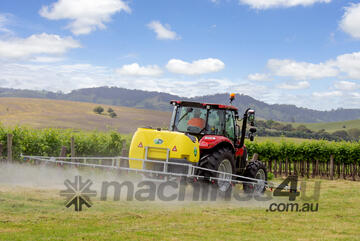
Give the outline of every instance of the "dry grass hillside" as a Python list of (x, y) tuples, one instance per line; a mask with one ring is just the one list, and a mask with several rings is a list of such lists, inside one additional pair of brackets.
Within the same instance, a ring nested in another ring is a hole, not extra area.
[[(152, 110), (148, 110), (124, 107), (118, 106), (100, 105), (105, 109), (104, 114), (99, 115), (93, 112), (94, 107), (99, 106), (99, 104), (57, 100), (41, 99), (19, 98), (0, 98), (0, 121), (3, 125), (8, 126), (23, 125), (36, 128), (52, 127), (59, 128), (68, 128), (88, 130), (97, 130), (104, 131), (110, 129), (115, 129), (122, 133), (130, 133), (136, 130), (137, 127), (145, 126), (160, 127), (167, 127), (169, 122), (171, 113)], [(110, 106), (117, 114), (117, 118), (112, 118), (108, 115), (107, 110)]]

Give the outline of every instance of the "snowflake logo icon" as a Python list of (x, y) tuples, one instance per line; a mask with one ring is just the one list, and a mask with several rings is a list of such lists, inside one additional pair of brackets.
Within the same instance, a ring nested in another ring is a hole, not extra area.
[(90, 186), (94, 183), (92, 181), (88, 179), (86, 182), (82, 182), (82, 177), (80, 176), (75, 176), (75, 178), (74, 182), (72, 182), (68, 179), (64, 181), (64, 185), (68, 188), (65, 190), (61, 190), (60, 192), (60, 196), (62, 196), (66, 197), (66, 199), (65, 206), (68, 208), (73, 205), (74, 205), (75, 209), (75, 211), (82, 211), (82, 206), (85, 205), (89, 208), (92, 206), (92, 201), (91, 203), (90, 197), (95, 197), (97, 193), (96, 191), (90, 190)]

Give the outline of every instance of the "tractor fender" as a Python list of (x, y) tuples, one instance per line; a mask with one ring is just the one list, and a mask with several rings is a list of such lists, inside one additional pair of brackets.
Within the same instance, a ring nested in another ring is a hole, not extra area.
[(233, 144), (231, 140), (229, 138), (222, 136), (210, 135), (206, 135), (200, 139), (199, 144), (200, 150), (210, 150), (216, 148), (228, 147), (228, 148), (232, 150), (233, 153), (235, 153), (235, 149)]
[[(211, 148), (206, 149), (206, 154), (202, 155), (198, 163), (198, 166), (203, 166), (205, 162), (206, 162), (208, 157), (211, 156), (214, 151), (218, 150), (223, 148), (232, 150), (232, 154), (234, 154), (235, 151), (233, 146), (230, 143), (226, 142), (222, 142), (215, 145)], [(201, 150), (204, 152), (204, 150), (200, 149)], [(235, 162), (234, 165), (237, 165)], [(235, 159), (235, 156), (234, 157)]]

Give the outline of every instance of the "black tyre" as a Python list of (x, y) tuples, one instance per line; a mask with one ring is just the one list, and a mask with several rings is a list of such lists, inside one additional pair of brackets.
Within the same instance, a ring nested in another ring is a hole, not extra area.
[(214, 172), (202, 170), (198, 171), (198, 175), (204, 176), (204, 180), (208, 182), (211, 177), (224, 179), (228, 179), (229, 181), (214, 180), (214, 184), (218, 186), (217, 187), (221, 193), (231, 192), (232, 185), (231, 184), (232, 176), (230, 176), (235, 173), (234, 156), (232, 150), (228, 148), (221, 148), (208, 155), (200, 164), (201, 167), (221, 172), (229, 173), (230, 175), (222, 174)]
[[(267, 181), (267, 172), (266, 167), (261, 161), (255, 160), (257, 161), (250, 161), (246, 167), (245, 171), (243, 175), (243, 176), (258, 179), (265, 181)], [(256, 181), (252, 181), (247, 179), (243, 179), (244, 183), (243, 184), (243, 188), (245, 193), (264, 193), (266, 188), (264, 183), (260, 184), (256, 184)]]

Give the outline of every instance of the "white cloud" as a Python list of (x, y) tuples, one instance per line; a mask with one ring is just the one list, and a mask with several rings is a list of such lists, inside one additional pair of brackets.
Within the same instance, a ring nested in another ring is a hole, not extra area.
[(355, 38), (360, 39), (360, 3), (356, 4), (351, 4), (351, 6), (345, 8), (345, 12), (340, 23), (340, 27), (342, 30), (350, 35)]
[(267, 64), (267, 66), (275, 75), (285, 77), (291, 77), (298, 80), (319, 79), (329, 77), (334, 77), (338, 75), (339, 71), (335, 67), (331, 65), (326, 63), (322, 63), (316, 64), (304, 62), (298, 62), (291, 60), (286, 59), (282, 60), (276, 59), (270, 59)]
[(102, 66), (98, 66), (87, 64), (76, 64), (72, 65), (58, 64), (27, 64), (8, 63), (0, 65), (0, 87), (13, 88), (31, 89), (56, 91), (60, 90), (66, 92), (70, 91), (74, 89), (103, 86), (117, 86), (130, 89), (138, 89), (150, 91), (159, 91), (189, 97), (228, 92), (233, 92), (253, 95), (257, 94), (256, 98), (266, 98), (273, 93), (264, 86), (255, 84), (248, 82), (234, 82), (227, 79), (207, 78), (192, 78), (188, 80), (180, 80), (176, 78), (168, 78), (149, 76), (127, 76), (119, 75), (116, 70)]
[(254, 74), (249, 74), (247, 77), (248, 80), (257, 81), (270, 81), (271, 79), (271, 77), (267, 74), (256, 73)]
[(283, 83), (279, 85), (278, 84), (278, 88), (282, 89), (293, 90), (305, 89), (310, 87), (310, 83), (307, 81), (301, 81), (297, 83)]
[(158, 39), (165, 40), (173, 40), (181, 38), (175, 33), (177, 32), (171, 31), (170, 25), (163, 25), (158, 21), (151, 21), (147, 26), (156, 33)]
[(88, 64), (61, 65), (59, 64), (28, 64), (9, 63), (0, 65), (0, 87), (13, 88), (45, 90), (57, 91), (59, 90), (67, 92), (68, 91), (79, 88), (102, 86), (111, 80), (110, 75), (110, 71), (108, 68), (100, 66), (95, 66)]
[(4, 24), (7, 22), (7, 18), (5, 14), (0, 14), (0, 26), (6, 25)]
[(330, 63), (338, 67), (342, 72), (346, 73), (348, 78), (349, 77), (355, 79), (360, 79), (360, 52), (353, 52), (355, 53), (345, 54), (341, 55), (337, 57), (335, 61), (330, 61)]
[(195, 78), (192, 76), (187, 79), (169, 78), (149, 76), (125, 76), (117, 74), (115, 70), (107, 67), (88, 64), (76, 64), (70, 65), (56, 63), (50, 64), (32, 64), (2, 63), (0, 66), (0, 87), (9, 88), (16, 88), (58, 91), (59, 90), (66, 92), (70, 91), (74, 89), (104, 86), (116, 86), (131, 89), (138, 89), (150, 91), (159, 91), (189, 97), (228, 92), (232, 92), (249, 95), (257, 99), (271, 103), (295, 104), (304, 107), (320, 109), (332, 109), (340, 107), (356, 108), (360, 108), (359, 100), (360, 96), (359, 92), (350, 91), (349, 93), (337, 90), (331, 90), (323, 92), (315, 92), (312, 94), (308, 94), (304, 91), (299, 94), (270, 87), (250, 81), (234, 81), (224, 78)]
[(187, 62), (177, 59), (173, 59), (169, 60), (166, 66), (167, 69), (171, 72), (180, 74), (191, 75), (196, 75), (209, 73), (213, 72), (217, 72), (223, 69), (224, 69), (225, 65), (221, 60), (213, 58), (209, 58), (205, 59), (202, 59), (194, 61), (191, 63)]
[(134, 64), (124, 65), (120, 68), (116, 70), (117, 73), (121, 75), (125, 75), (142, 76), (158, 76), (162, 74), (162, 70), (156, 65), (141, 66), (140, 67), (138, 63), (132, 63)]
[(75, 35), (88, 34), (93, 31), (97, 29), (102, 29), (106, 28), (105, 23), (111, 21), (111, 16), (118, 12), (123, 11), (130, 13), (131, 11), (130, 7), (126, 3), (121, 0), (58, 0), (58, 1), (49, 6), (44, 6), (40, 9), (39, 14), (44, 17), (52, 20), (69, 19), (72, 21), (67, 26)]
[(360, 99), (360, 93), (356, 92), (352, 92), (351, 95), (353, 98)]
[(0, 40), (0, 58), (27, 58), (33, 55), (44, 54), (57, 54), (55, 55), (63, 54), (67, 51), (72, 48), (79, 48), (80, 44), (75, 40), (70, 37), (63, 38), (57, 35), (42, 33), (43, 34), (33, 35), (27, 38), (15, 38), (4, 40)]
[(340, 91), (336, 90), (336, 91), (319, 92), (314, 92), (312, 95), (315, 97), (336, 97), (341, 96), (344, 94)]
[(339, 81), (334, 84), (335, 88), (339, 90), (349, 91), (354, 90), (360, 87), (359, 86), (357, 83), (349, 81)]
[(299, 62), (293, 60), (285, 59), (272, 59), (268, 60), (267, 66), (270, 71), (272, 75), (283, 77), (290, 77), (296, 80), (304, 80), (319, 79), (333, 77), (339, 77), (344, 76), (347, 78), (360, 79), (360, 52), (355, 52), (353, 53), (345, 54), (337, 56), (336, 59), (331, 59), (323, 63), (319, 63)]
[[(124, 87), (124, 88), (163, 92), (186, 97), (190, 97), (232, 92), (251, 95), (257, 98), (266, 99), (275, 94), (268, 90), (267, 87), (247, 82), (234, 82), (224, 78), (203, 78), (187, 80), (182, 80), (171, 78), (164, 78), (138, 77), (131, 79), (120, 76), (112, 81), (113, 85)], [(227, 102), (226, 98), (223, 102)]]
[(11, 31), (7, 28), (6, 27), (6, 26), (9, 22), (8, 14), (0, 14), (0, 32), (10, 33)]
[(60, 57), (56, 57), (42, 56), (37, 56), (29, 60), (32, 62), (43, 63), (51, 63), (63, 61), (64, 59)]
[(281, 8), (280, 7), (286, 8), (298, 6), (308, 6), (312, 5), (316, 3), (329, 3), (332, 1), (330, 0), (239, 0), (240, 4), (244, 4), (249, 5), (251, 8), (258, 9)]

